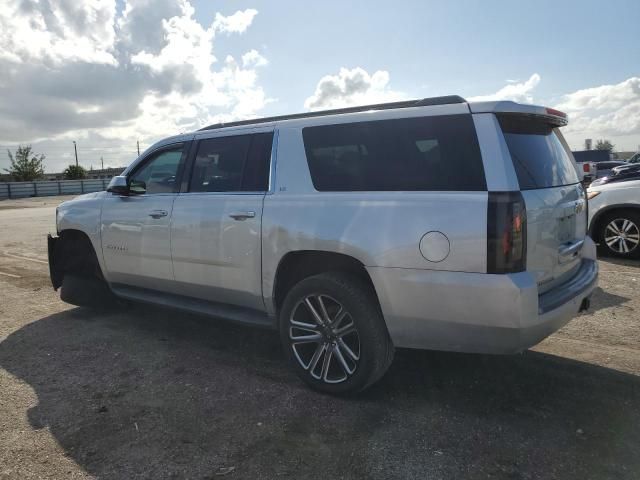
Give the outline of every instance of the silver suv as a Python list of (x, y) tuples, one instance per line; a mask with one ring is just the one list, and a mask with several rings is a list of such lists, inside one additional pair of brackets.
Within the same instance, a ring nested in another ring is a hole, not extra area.
[(391, 363), (395, 347), (495, 353), (519, 352), (541, 341), (587, 307), (598, 278), (594, 244), (587, 235), (587, 207), (573, 158), (558, 128), (566, 123), (566, 116), (557, 110), (508, 102), (470, 103), (452, 96), (214, 125), (198, 131), (161, 140), (146, 151), (102, 192), (86, 195), (62, 204), (57, 211), (57, 237), (49, 238), (49, 261), (53, 287), (61, 289), (61, 299), (76, 305), (93, 305), (119, 298), (166, 306), (279, 330), (284, 349), (298, 375), (313, 388), (330, 393), (358, 392), (380, 379)]

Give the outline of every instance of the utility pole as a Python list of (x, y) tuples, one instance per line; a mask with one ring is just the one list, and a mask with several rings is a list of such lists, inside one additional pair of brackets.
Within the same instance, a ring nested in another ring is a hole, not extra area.
[(104, 170), (104, 163), (102, 155), (101, 158), (101, 169)]
[(139, 139), (137, 142), (137, 151), (139, 157), (140, 155), (140, 150)]
[(75, 156), (76, 167), (78, 167), (78, 159), (77, 148), (76, 141), (73, 141), (74, 146)]

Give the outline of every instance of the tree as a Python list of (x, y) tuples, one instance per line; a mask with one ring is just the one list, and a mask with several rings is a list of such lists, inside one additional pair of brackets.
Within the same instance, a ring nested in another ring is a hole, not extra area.
[(601, 139), (596, 142), (595, 149), (598, 150), (604, 150), (610, 152), (612, 152), (614, 145), (608, 140), (604, 139), (604, 140)]
[(69, 165), (63, 172), (64, 179), (68, 180), (81, 179), (86, 178), (86, 170), (81, 166)]
[(44, 154), (37, 155), (33, 154), (31, 145), (24, 146), (20, 145), (15, 152), (15, 157), (8, 149), (7, 151), (10, 161), (10, 167), (4, 170), (10, 174), (14, 181), (32, 181), (44, 177), (44, 167), (43, 162), (45, 158)]

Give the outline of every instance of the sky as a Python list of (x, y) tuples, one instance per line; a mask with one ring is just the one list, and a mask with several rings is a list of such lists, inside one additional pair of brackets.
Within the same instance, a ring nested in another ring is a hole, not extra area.
[(1, 0), (0, 5), (0, 171), (10, 165), (6, 149), (14, 150), (20, 144), (31, 144), (36, 153), (46, 154), (45, 171), (60, 171), (74, 161), (73, 141), (77, 141), (79, 162), (86, 168), (125, 166), (137, 157), (137, 141), (142, 150), (163, 137), (219, 122), (337, 107), (454, 94), (473, 100), (505, 99), (560, 108), (569, 114), (570, 124), (563, 130), (572, 149), (581, 149), (585, 138), (611, 140), (619, 152), (640, 149), (640, 3), (636, 0), (589, 1), (583, 0), (520, 2), (496, 0), (403, 1), (197, 0)]

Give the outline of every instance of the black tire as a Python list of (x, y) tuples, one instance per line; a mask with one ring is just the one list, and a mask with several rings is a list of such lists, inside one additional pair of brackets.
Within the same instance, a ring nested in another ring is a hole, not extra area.
[[(344, 394), (362, 391), (382, 377), (392, 362), (394, 351), (377, 299), (371, 288), (357, 277), (339, 272), (329, 272), (306, 278), (294, 286), (287, 295), (279, 314), (279, 329), (284, 352), (299, 377), (313, 389), (330, 394)], [(325, 305), (326, 318), (333, 319), (322, 326), (315, 318), (305, 299), (309, 299), (321, 314), (320, 301)], [(290, 336), (300, 338), (301, 331), (313, 336), (322, 335), (322, 339), (295, 345)], [(319, 349), (331, 349), (325, 374), (324, 364), (329, 350), (323, 350), (316, 362), (322, 363), (320, 371), (311, 367)], [(290, 323), (293, 319), (306, 325), (315, 320), (317, 328), (299, 328)], [(356, 330), (339, 338), (340, 331), (349, 331)], [(336, 319), (341, 306), (345, 314)], [(350, 356), (355, 353), (358, 357), (357, 361)], [(311, 353), (303, 352), (307, 347)]]
[[(621, 258), (634, 259), (640, 258), (640, 212), (632, 210), (617, 210), (617, 211), (605, 213), (599, 221), (598, 226), (597, 239), (601, 253)], [(631, 222), (627, 226), (626, 239), (617, 240), (612, 242), (612, 238), (618, 236), (612, 229), (621, 230), (625, 222)]]

